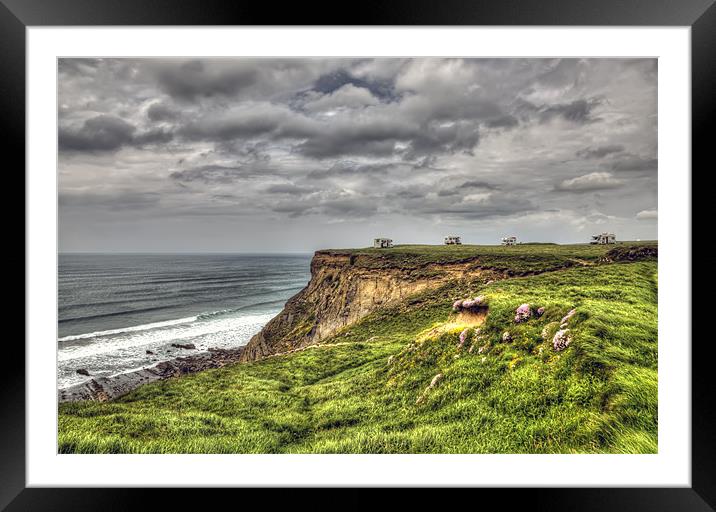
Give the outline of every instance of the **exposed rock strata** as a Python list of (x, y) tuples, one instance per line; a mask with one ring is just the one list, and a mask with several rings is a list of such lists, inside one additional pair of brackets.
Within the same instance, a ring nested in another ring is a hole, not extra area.
[(476, 260), (453, 263), (430, 263), (405, 267), (398, 265), (376, 265), (376, 256), (317, 251), (311, 263), (311, 280), (304, 289), (288, 301), (283, 311), (269, 322), (262, 330), (251, 339), (241, 357), (242, 361), (254, 361), (270, 355), (317, 343), (380, 308), (402, 300), (409, 296), (437, 287), (451, 279), (480, 276), (489, 273), (478, 267)]

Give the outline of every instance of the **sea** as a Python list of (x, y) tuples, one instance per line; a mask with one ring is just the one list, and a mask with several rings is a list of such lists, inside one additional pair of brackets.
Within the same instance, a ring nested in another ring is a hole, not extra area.
[[(110, 376), (154, 365), (159, 362), (204, 351), (210, 348), (231, 348), (244, 345), (273, 317), (280, 312), (287, 300), (301, 290), (310, 280), (311, 254), (65, 254), (59, 254), (58, 273), (58, 387), (62, 388), (82, 382), (92, 377)], [(172, 348), (172, 344), (195, 344), (196, 349)], [(91, 377), (78, 374), (77, 369), (87, 369)]]

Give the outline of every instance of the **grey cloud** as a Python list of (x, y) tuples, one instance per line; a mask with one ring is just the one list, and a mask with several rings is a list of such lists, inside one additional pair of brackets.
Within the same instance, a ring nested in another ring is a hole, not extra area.
[(425, 192), (421, 190), (415, 189), (408, 189), (406, 190), (401, 190), (395, 193), (394, 196), (395, 197), (403, 199), (417, 199), (425, 197)]
[(318, 169), (310, 171), (306, 176), (309, 179), (319, 180), (331, 177), (336, 177), (355, 176), (377, 174), (386, 174), (389, 170), (397, 165), (393, 163), (367, 164), (363, 164), (351, 161), (338, 161), (329, 167), (324, 169)]
[(357, 87), (351, 84), (347, 84), (342, 87), (328, 94), (314, 94), (307, 97), (307, 101), (301, 106), (304, 110), (321, 112), (332, 109), (359, 108), (377, 104), (380, 102), (367, 88)]
[(109, 115), (104, 114), (86, 120), (79, 129), (73, 129), (66, 127), (60, 127), (58, 138), (60, 150), (95, 151), (106, 151), (119, 149), (123, 145), (131, 143), (136, 128), (122, 119)]
[(138, 133), (135, 126), (120, 118), (103, 114), (84, 121), (80, 127), (61, 126), (58, 132), (58, 143), (60, 151), (100, 152), (105, 151), (114, 151), (126, 146), (143, 146), (170, 142), (173, 138), (172, 132), (162, 129), (154, 129)]
[(576, 152), (575, 155), (580, 158), (587, 159), (599, 159), (611, 154), (619, 153), (625, 150), (624, 146), (620, 145), (606, 145), (608, 146), (590, 147), (584, 148)]
[(93, 75), (102, 64), (102, 59), (90, 58), (81, 58), (77, 59), (61, 58), (58, 61), (58, 72), (62, 74), (85, 76), (88, 75)]
[(317, 189), (308, 187), (300, 186), (293, 184), (289, 183), (287, 184), (278, 184), (269, 186), (264, 189), (265, 192), (272, 194), (302, 195), (311, 193)]
[(485, 199), (478, 202), (450, 200), (439, 200), (420, 209), (419, 213), (423, 215), (439, 215), (466, 220), (474, 220), (508, 216), (530, 212), (536, 210), (535, 204), (529, 199), (517, 194), (507, 193), (503, 194), (491, 194)]
[(144, 132), (138, 134), (132, 138), (131, 142), (133, 145), (140, 146), (170, 142), (173, 138), (173, 133), (170, 131), (162, 129), (155, 129)]
[(76, 207), (87, 209), (98, 208), (104, 210), (117, 211), (146, 209), (154, 207), (158, 205), (161, 199), (161, 194), (153, 192), (129, 191), (120, 191), (114, 192), (95, 192), (87, 193), (67, 192), (58, 194), (58, 205), (61, 207)]
[(460, 185), (460, 188), (465, 189), (474, 188), (478, 188), (490, 190), (495, 190), (499, 188), (496, 185), (488, 183), (489, 182), (472, 180), (471, 181), (467, 181)]
[(498, 189), (498, 187), (485, 181), (481, 181), (471, 180), (463, 183), (457, 187), (449, 189), (443, 189), (438, 192), (438, 196), (442, 197), (446, 197), (459, 195), (467, 192), (472, 189), (481, 189), (490, 191)]
[(338, 134), (317, 138), (313, 138), (301, 143), (296, 147), (296, 151), (306, 156), (319, 159), (347, 155), (357, 155), (361, 154), (373, 156), (389, 156), (394, 154), (397, 140), (393, 139), (386, 139), (366, 132), (365, 134), (345, 137), (342, 137)]
[(433, 154), (453, 154), (459, 152), (471, 154), (480, 139), (480, 134), (478, 126), (471, 122), (458, 121), (446, 126), (435, 123), (430, 124), (414, 134), (410, 141), (408, 150), (405, 156), (410, 159)]
[(157, 77), (159, 86), (170, 95), (181, 100), (192, 100), (198, 97), (209, 97), (219, 95), (230, 96), (236, 93), (242, 88), (253, 84), (257, 78), (257, 71), (251, 67), (237, 67), (228, 62), (224, 66), (220, 61), (207, 64), (200, 60), (193, 60), (188, 62), (178, 63), (166, 63), (157, 70)]
[[(345, 122), (333, 124), (314, 124), (311, 133), (307, 133), (308, 138), (295, 146), (295, 150), (302, 155), (319, 159), (352, 155), (389, 156), (395, 154), (397, 142), (407, 141), (414, 137), (420, 136), (418, 129), (403, 121), (393, 119), (379, 118), (361, 122)], [(296, 131), (291, 131), (293, 135), (298, 135)]]
[(207, 184), (216, 183), (228, 184), (240, 179), (244, 179), (253, 176), (255, 172), (242, 166), (232, 167), (217, 165), (206, 165), (184, 170), (173, 172), (169, 175), (172, 180), (183, 183), (199, 182)]
[(611, 168), (615, 171), (656, 171), (658, 167), (658, 160), (655, 158), (645, 158), (640, 156), (628, 155), (623, 158), (613, 163)]
[(517, 126), (519, 123), (518, 119), (514, 116), (509, 114), (497, 118), (491, 119), (486, 122), (486, 126), (490, 128), (511, 128)]
[(643, 210), (639, 212), (635, 216), (637, 220), (656, 220), (658, 217), (658, 213), (656, 209), (650, 209), (648, 210)]
[(393, 100), (397, 98), (393, 82), (389, 80), (382, 80), (378, 79), (372, 80), (366, 80), (362, 78), (354, 76), (345, 69), (339, 69), (331, 73), (319, 76), (314, 85), (314, 90), (318, 91), (325, 94), (329, 94), (342, 88), (347, 85), (351, 85), (358, 88), (367, 89), (373, 95), (384, 100)]
[(316, 135), (320, 135), (320, 129), (317, 122), (291, 111), (285, 107), (268, 103), (258, 103), (242, 108), (219, 113), (212, 113), (190, 122), (179, 129), (180, 134), (190, 140), (229, 141), (238, 139), (243, 140), (260, 137), (271, 139), (302, 139)]
[(287, 214), (291, 217), (297, 217), (309, 215), (326, 215), (330, 218), (336, 218), (340, 219), (346, 216), (353, 218), (363, 218), (376, 214), (376, 209), (373, 202), (370, 198), (360, 197), (338, 197), (332, 194), (329, 194), (318, 203), (315, 199), (293, 200), (281, 201), (271, 206), (272, 212)]
[(538, 76), (535, 83), (555, 88), (562, 88), (576, 83), (578, 79), (578, 69), (580, 65), (578, 59), (559, 59), (554, 64), (550, 65), (548, 70)]
[(153, 103), (147, 110), (147, 116), (150, 120), (155, 121), (170, 121), (175, 119), (178, 117), (178, 113), (168, 105), (161, 103)]
[(592, 111), (604, 101), (599, 98), (591, 98), (589, 99), (582, 99), (573, 101), (569, 103), (556, 104), (544, 107), (540, 112), (540, 118), (541, 122), (545, 122), (557, 117), (561, 117), (567, 121), (582, 124), (596, 121), (600, 119), (592, 117)]
[(594, 172), (585, 175), (565, 180), (560, 183), (556, 186), (556, 190), (560, 191), (583, 192), (612, 189), (622, 186), (623, 182), (615, 178), (612, 174), (605, 172)]

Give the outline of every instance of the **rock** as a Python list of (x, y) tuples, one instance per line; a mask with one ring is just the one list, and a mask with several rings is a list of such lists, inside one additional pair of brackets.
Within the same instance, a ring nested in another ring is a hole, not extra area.
[(459, 336), (459, 343), (457, 346), (458, 350), (459, 349), (463, 347), (468, 337), (469, 331), (468, 327), (467, 328), (463, 330)]
[(656, 259), (658, 256), (658, 248), (654, 246), (650, 246), (627, 247), (616, 247), (607, 252), (599, 261), (601, 262), (624, 261), (634, 261)]
[(78, 369), (77, 368), (76, 373), (84, 376), (90, 376), (90, 374), (87, 369)]
[(515, 323), (519, 323), (527, 321), (532, 315), (532, 312), (529, 304), (526, 303), (521, 305), (516, 309), (515, 313), (515, 317), (514, 319)]
[(545, 312), (545, 308), (543, 307), (541, 307), (536, 310), (536, 315), (537, 317), (541, 317), (544, 313)]
[(150, 350), (146, 350), (146, 355), (154, 355), (154, 352)]
[(561, 319), (560, 324), (567, 324), (572, 317), (573, 317), (576, 312), (576, 309), (572, 309)]
[(505, 331), (502, 335), (502, 341), (506, 343), (507, 343), (512, 341), (512, 337), (510, 333), (507, 331)]
[(196, 353), (183, 357), (161, 362), (153, 366), (130, 372), (109, 377), (96, 377), (79, 384), (58, 390), (58, 398), (60, 402), (83, 400), (89, 400), (106, 401), (115, 399), (144, 384), (155, 381), (197, 372), (212, 368), (218, 368), (229, 364), (238, 363), (245, 347), (239, 347), (234, 349), (216, 349), (210, 352)]
[(172, 343), (171, 346), (176, 348), (185, 349), (196, 349), (196, 347), (194, 344), (188, 343), (189, 344), (184, 344)]
[(561, 351), (568, 347), (571, 342), (571, 337), (569, 333), (569, 329), (562, 329), (557, 332), (553, 338), (553, 346), (556, 351)]
[(431, 381), (431, 382), (425, 389), (417, 399), (415, 404), (420, 404), (425, 400), (427, 393), (439, 383), (443, 378), (443, 373), (438, 373), (440, 374), (435, 375)]
[(466, 311), (471, 312), (475, 312), (484, 311), (487, 307), (487, 299), (483, 294), (472, 299), (457, 300), (453, 304), (453, 311), (457, 312)]

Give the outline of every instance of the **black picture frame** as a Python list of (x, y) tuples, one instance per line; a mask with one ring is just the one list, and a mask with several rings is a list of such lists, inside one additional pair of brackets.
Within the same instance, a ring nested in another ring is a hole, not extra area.
[[(714, 167), (711, 135), (716, 113), (716, 0), (491, 0), (487, 1), (423, 0), (364, 1), (351, 10), (330, 2), (270, 4), (262, 2), (207, 0), (0, 0), (0, 121), (6, 151), (17, 169), (25, 167), (25, 28), (32, 26), (146, 25), (456, 25), (686, 26), (691, 28), (692, 112), (692, 190), (710, 191), (706, 183)], [(534, 510), (695, 510), (713, 510), (716, 505), (716, 454), (714, 439), (716, 420), (711, 368), (713, 336), (698, 337), (694, 330), (692, 348), (692, 488), (528, 489), (480, 489), (480, 503), (494, 497), (504, 504)], [(23, 345), (8, 337), (5, 344), (6, 353), (0, 390), (0, 510), (118, 510), (143, 508), (160, 493), (139, 489), (71, 489), (25, 488), (25, 358)], [(161, 492), (162, 507), (185, 503), (186, 491)], [(7, 257), (17, 279), (27, 256), (24, 250)], [(24, 240), (24, 224), (15, 221), (5, 228), (8, 235), (15, 229)], [(6, 213), (6, 220), (17, 219), (16, 205)], [(25, 191), (23, 183), (15, 172), (17, 183), (11, 184)], [(668, 341), (687, 344), (689, 339)]]

